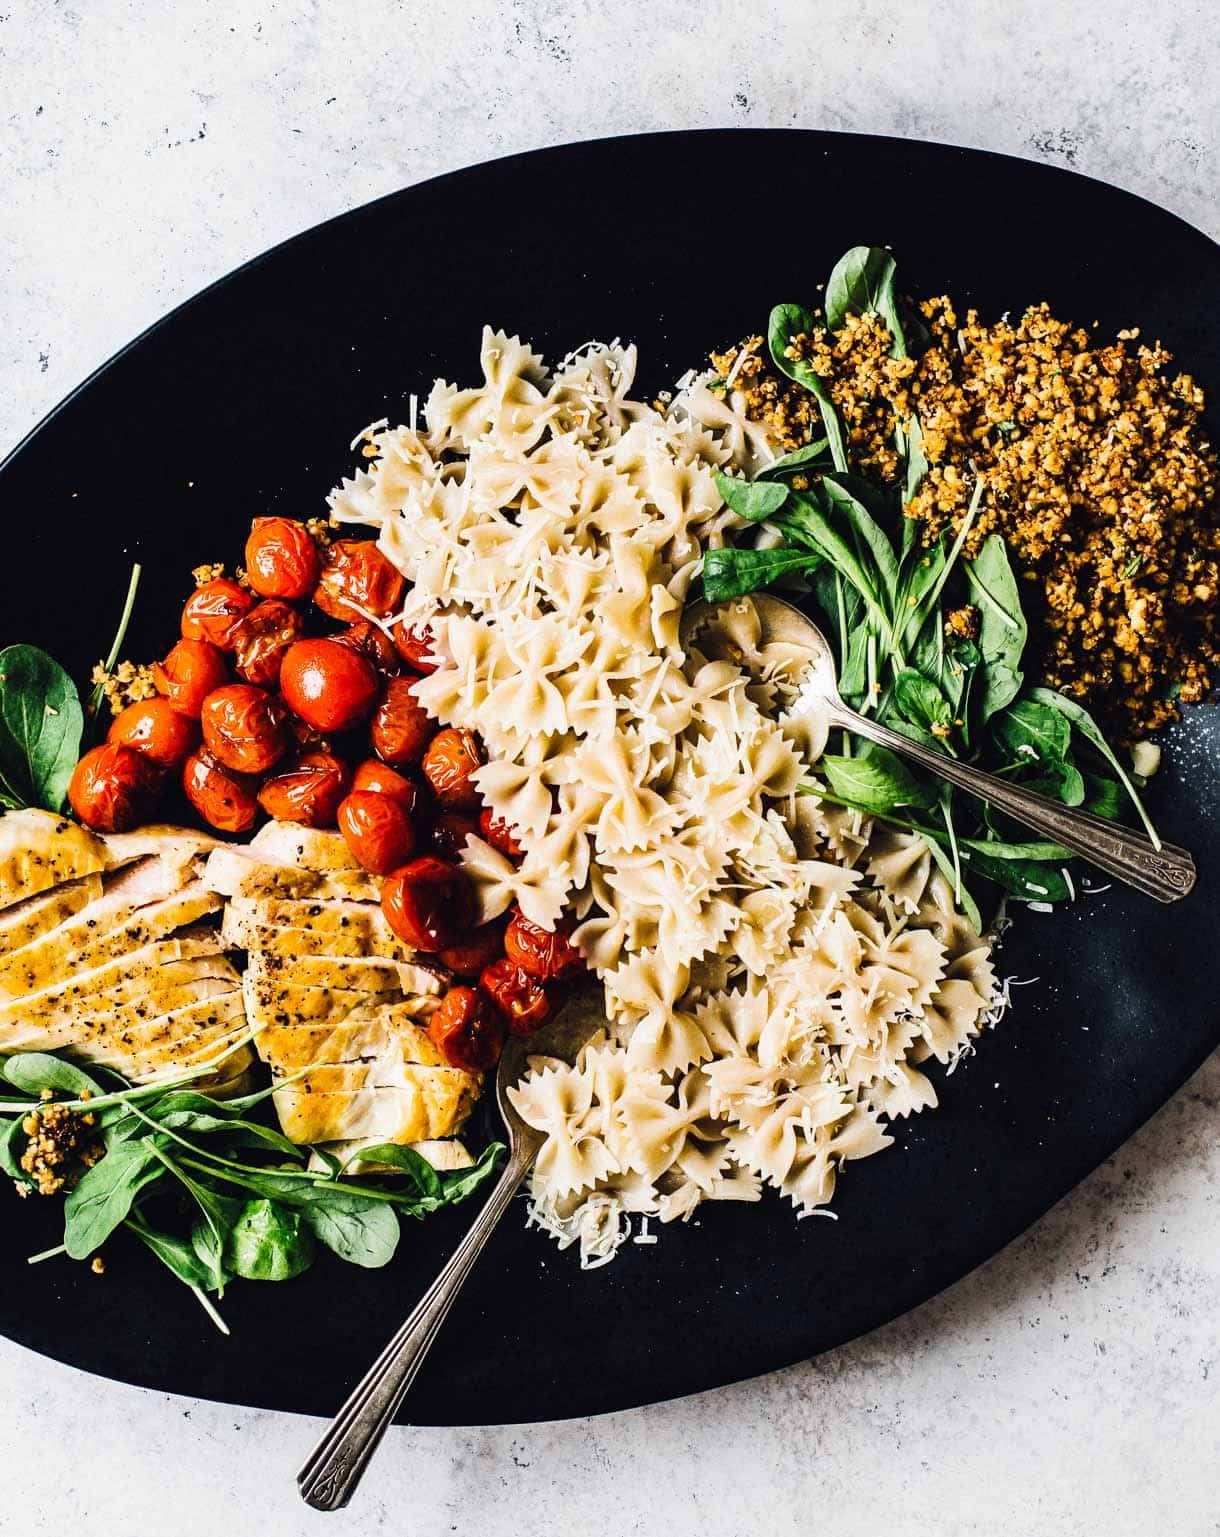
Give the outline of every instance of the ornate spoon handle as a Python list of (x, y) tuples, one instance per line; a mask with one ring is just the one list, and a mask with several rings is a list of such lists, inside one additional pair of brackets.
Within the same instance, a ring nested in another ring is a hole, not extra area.
[(298, 1476), (298, 1487), (306, 1503), (319, 1510), (334, 1510), (347, 1505), (371, 1457), (400, 1406), (471, 1268), (529, 1169), (538, 1150), (538, 1141), (516, 1149), (482, 1211), (427, 1293), (390, 1342), (348, 1400)]
[(1196, 870), (1189, 852), (1164, 842), (1158, 850), (1143, 834), (1082, 810), (1075, 809), (932, 750), (834, 700), (829, 711), (832, 726), (842, 727), (896, 752), (943, 779), (978, 796), (1035, 831), (1068, 848), (1101, 869), (1157, 900), (1170, 903), (1187, 895), (1195, 883)]

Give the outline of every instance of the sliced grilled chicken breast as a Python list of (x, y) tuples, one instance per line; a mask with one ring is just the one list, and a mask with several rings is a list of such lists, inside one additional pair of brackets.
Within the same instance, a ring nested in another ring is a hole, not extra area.
[(47, 812), (31, 808), (7, 813), (0, 817), (0, 909), (48, 889), (105, 870), (107, 863), (105, 846), (101, 839), (75, 823)]

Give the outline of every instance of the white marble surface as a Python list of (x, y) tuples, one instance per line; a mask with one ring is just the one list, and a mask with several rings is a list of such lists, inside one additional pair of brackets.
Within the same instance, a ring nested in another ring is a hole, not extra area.
[[(96, 363), (180, 299), (283, 236), (402, 184), (498, 153), (607, 132), (733, 124), (850, 128), (984, 146), (1070, 165), (1151, 197), (1216, 234), (1216, 185), (1220, 70), (1203, 0), (1079, 0), (1074, 4), (1013, 0), (680, 0), (646, 6), (635, 0), (364, 0), (359, 6), (316, 0), (0, 0), (0, 450), (8, 447)], [(1100, 1533), (1198, 1537), (1219, 1532), (1220, 1062), (1215, 1059), (1131, 1145), (1006, 1254), (919, 1312), (821, 1361), (711, 1395), (605, 1419), (538, 1427), (392, 1433), (358, 1506), (328, 1524), (346, 1533), (614, 1534), (667, 1532), (713, 1537), (817, 1531), (1017, 1537)], [(291, 1476), (318, 1427), (304, 1420), (190, 1402), (95, 1381), (0, 1342), (0, 1529), (51, 1534), (71, 1524), (118, 1537), (155, 1530), (204, 1537), (228, 1530), (284, 1537), (326, 1525), (295, 1502)]]

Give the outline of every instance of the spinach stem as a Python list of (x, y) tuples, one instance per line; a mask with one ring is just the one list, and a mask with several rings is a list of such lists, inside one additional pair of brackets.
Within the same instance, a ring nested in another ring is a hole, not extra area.
[[(124, 605), (117, 630), (103, 666), (105, 672), (110, 674), (118, 660), (119, 654), (129, 626), (135, 603), (142, 572), (142, 566), (134, 562)], [(102, 684), (98, 684), (90, 697), (90, 713), (95, 717), (101, 705), (103, 694)]]
[(33, 1265), (67, 1252), (65, 1244), (54, 1247), (28, 1257), (27, 1264)]

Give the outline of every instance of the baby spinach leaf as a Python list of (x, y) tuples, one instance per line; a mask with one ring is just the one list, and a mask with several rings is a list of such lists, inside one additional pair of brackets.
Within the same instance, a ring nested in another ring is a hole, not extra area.
[(1054, 902), (1067, 900), (1070, 895), (1069, 888), (1060, 868), (1054, 865), (1033, 860), (997, 857), (971, 848), (968, 864), (972, 874), (982, 876), (1011, 894), (1031, 901)]
[(1134, 785), (1091, 715), (1078, 703), (1049, 688), (1038, 687), (1030, 690), (1030, 699), (1061, 714), (1108, 762), (1134, 805), (1144, 827), (1155, 847), (1160, 848), (1160, 840)]
[[(924, 438), (918, 416), (913, 413), (907, 420), (905, 429), (906, 451), (906, 464), (903, 502), (908, 505), (915, 497), (929, 466), (924, 450)], [(910, 526), (914, 531), (914, 519), (907, 519)]]
[(1064, 862), (1074, 857), (1072, 851), (1052, 842), (1033, 841), (1027, 842), (1007, 842), (1000, 840), (986, 840), (963, 838), (961, 844), (963, 848), (981, 853), (991, 858), (1016, 860)]
[(935, 795), (921, 784), (896, 755), (885, 748), (865, 741), (858, 756), (850, 758), (824, 754), (818, 761), (818, 769), (829, 781), (836, 794), (862, 809), (882, 814), (902, 805), (925, 810), (935, 803)]
[(1030, 697), (1018, 701), (996, 717), (993, 723), (994, 734), (1014, 762), (1056, 767), (1066, 762), (1070, 746), (1070, 731), (1067, 721), (1052, 708)]
[(31, 1185), (30, 1177), (20, 1166), (20, 1161), (28, 1144), (28, 1137), (24, 1130), (24, 1116), (20, 1115), (0, 1127), (0, 1169), (10, 1178), (22, 1185)]
[(887, 626), (887, 616), (881, 605), (880, 576), (867, 554), (864, 558), (841, 535), (829, 513), (833, 503), (820, 497), (793, 492), (788, 510), (776, 521), (776, 525), (793, 541), (803, 543), (826, 559), (862, 596), (880, 626)]
[(908, 668), (898, 672), (894, 682), (894, 693), (897, 706), (905, 718), (939, 740), (940, 750), (945, 750), (945, 740), (954, 718), (952, 705), (937, 684), (913, 669)]
[(496, 1171), (506, 1155), (507, 1149), (503, 1143), (493, 1142), (486, 1147), (472, 1166), (459, 1170), (441, 1171), (439, 1175), (444, 1200), (449, 1204), (455, 1204), (465, 1199), (485, 1183)]
[(78, 1100), (84, 1092), (97, 1097), (103, 1092), (97, 1080), (71, 1063), (49, 1053), (25, 1052), (8, 1057), (0, 1065), (0, 1072), (7, 1081), (36, 1100), (45, 1088)]
[(137, 1196), (165, 1173), (155, 1137), (116, 1144), (89, 1170), (66, 1198), (64, 1209), (64, 1240), (68, 1254), (75, 1259), (84, 1259), (96, 1250), (127, 1217)]
[(750, 522), (766, 521), (781, 509), (788, 497), (789, 489), (785, 485), (767, 481), (746, 481), (741, 478), (717, 472), (714, 477), (716, 485), (725, 503), (734, 513)]
[(892, 606), (898, 581), (898, 562), (892, 545), (867, 506), (864, 497), (856, 492), (866, 490), (859, 482), (854, 488), (839, 477), (826, 475), (821, 482), (821, 492), (828, 510), (836, 511), (846, 525), (862, 563), (866, 565), (870, 558), (881, 580), (875, 590)]
[(1028, 629), (1021, 605), (1018, 586), (1010, 565), (1004, 540), (998, 535), (991, 535), (984, 543), (976, 559), (962, 562), (969, 598), (980, 612), (979, 648), (986, 665), (979, 705), (983, 721), (987, 720), (1011, 703), (1021, 688), (1023, 677), (1020, 664), (1027, 639)]
[(812, 471), (831, 467), (828, 449), (828, 439), (821, 437), (780, 457), (758, 472), (757, 479), (766, 480), (807, 470)]
[[(319, 1241), (348, 1262), (367, 1268), (380, 1268), (392, 1259), (400, 1237), (399, 1220), (392, 1204), (365, 1200), (353, 1195), (346, 1201), (331, 1199), (313, 1201), (301, 1207), (301, 1218)], [(338, 1190), (333, 1184), (329, 1189)]]
[(420, 1195), (436, 1200), (439, 1205), (442, 1194), (442, 1187), (439, 1174), (430, 1163), (412, 1148), (395, 1144), (381, 1144), (355, 1152), (344, 1166), (345, 1170), (355, 1164), (363, 1162), (385, 1164), (409, 1176)]
[(0, 652), (0, 774), (6, 787), (5, 801), (40, 807), (58, 814), (64, 804), (71, 775), (78, 759), (84, 716), (77, 689), (65, 670), (44, 651), (29, 645), (13, 645)]
[(794, 336), (810, 334), (816, 325), (813, 314), (796, 304), (779, 304), (771, 312), (768, 328), (768, 342), (772, 361), (781, 372), (813, 393), (818, 402), (823, 427), (833, 464), (839, 471), (845, 471), (848, 464), (843, 430), (828, 385), (806, 360), (789, 358), (787, 350)]
[(215, 1267), (197, 1254), (189, 1241), (153, 1228), (142, 1221), (129, 1219), (126, 1224), (175, 1276), (189, 1286), (218, 1291), (223, 1288), (224, 1280)]
[(1084, 809), (1094, 814), (1113, 820), (1119, 817), (1121, 805), (1121, 794), (1117, 782), (1085, 772), (1084, 776), (1085, 790)]
[(890, 356), (904, 359), (908, 353), (895, 290), (895, 263), (891, 254), (882, 248), (859, 246), (848, 250), (835, 266), (827, 283), (825, 308), (828, 329), (838, 330), (848, 314), (877, 314), (885, 323), (891, 335)]
[(741, 547), (727, 547), (708, 551), (704, 558), (702, 584), (704, 599), (713, 604), (744, 596), (768, 585), (779, 577), (790, 573), (814, 570), (823, 563), (820, 555), (799, 549), (779, 548), (761, 550)]
[(309, 1268), (317, 1252), (314, 1234), (305, 1223), (302, 1213), (269, 1199), (257, 1199), (245, 1203), (229, 1232), (224, 1251), (226, 1266), (235, 1274), (251, 1280), (279, 1281), (289, 1279)]

